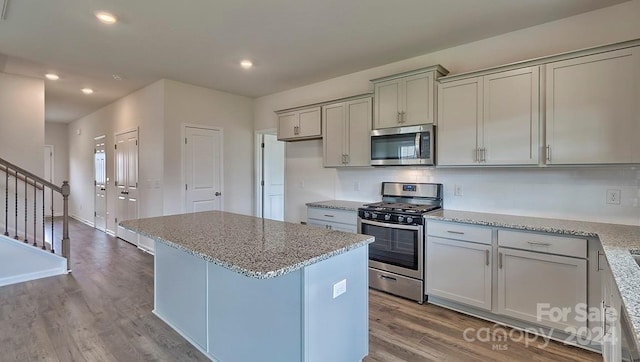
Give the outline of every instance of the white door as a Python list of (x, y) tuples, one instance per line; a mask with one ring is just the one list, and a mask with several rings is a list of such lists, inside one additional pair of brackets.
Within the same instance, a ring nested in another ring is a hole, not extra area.
[(221, 186), (222, 152), (222, 139), (221, 130), (191, 127), (185, 127), (184, 169), (185, 189), (185, 212), (196, 212), (222, 209), (222, 190)]
[[(48, 181), (53, 183), (54, 175), (53, 176), (54, 164), (54, 151), (52, 145), (44, 145), (44, 179)], [(52, 206), (52, 199), (53, 191), (47, 188), (45, 199), (45, 204), (46, 216), (52, 216), (54, 212), (53, 213)]]
[[(504, 248), (500, 247), (498, 259), (498, 313), (504, 315), (553, 328), (576, 330), (582, 327), (586, 327), (586, 321), (577, 317), (577, 306), (586, 305), (587, 299), (587, 279), (586, 260), (562, 256)], [(559, 318), (557, 314), (553, 314), (551, 308), (565, 308), (569, 312), (565, 318)]]
[[(429, 236), (427, 240), (426, 261), (426, 294), (444, 298), (487, 310), (492, 310), (492, 288), (491, 245), (445, 239), (437, 237)], [(451, 265), (457, 265), (456, 270), (451, 270)]]
[[(138, 218), (138, 130), (128, 132), (116, 135), (115, 156), (115, 168), (117, 200), (117, 213), (116, 217), (117, 223), (127, 220)], [(117, 232), (118, 237), (137, 246), (138, 244), (138, 234), (127, 230), (118, 225)]]
[(264, 159), (263, 163), (264, 171), (264, 218), (284, 221), (284, 170), (285, 148), (285, 143), (278, 141), (276, 135), (268, 134), (264, 134)]
[(95, 138), (94, 157), (94, 183), (95, 191), (94, 214), (94, 227), (99, 230), (106, 231), (106, 165), (105, 142), (105, 136)]

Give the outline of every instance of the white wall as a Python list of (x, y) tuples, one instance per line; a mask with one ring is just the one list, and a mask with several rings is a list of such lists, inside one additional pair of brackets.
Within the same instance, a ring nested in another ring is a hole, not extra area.
[[(287, 143), (285, 220), (296, 222), (306, 219), (304, 202), (341, 198), (366, 201), (379, 199), (380, 182), (398, 180), (425, 182), (442, 182), (446, 184), (446, 208), (472, 210), (636, 224), (640, 223), (640, 212), (637, 206), (639, 176), (636, 169), (631, 167), (529, 169), (513, 168), (459, 169), (455, 170), (390, 168), (384, 169), (338, 170), (322, 168), (321, 140)], [(640, 0), (633, 1), (526, 29), (397, 62), (260, 98), (255, 101), (254, 110), (255, 130), (276, 128), (276, 110), (373, 91), (370, 79), (440, 63), (453, 74), (594, 46), (640, 38)], [(606, 188), (622, 189), (622, 206), (606, 206), (604, 203)], [(450, 193), (453, 182), (460, 182), (464, 187), (464, 196), (454, 197)], [(360, 192), (354, 192), (355, 182), (360, 182)]]
[[(53, 170), (54, 178), (53, 182), (57, 185), (61, 186), (63, 181), (68, 181), (68, 166), (69, 162), (68, 145), (68, 137), (67, 124), (63, 123), (45, 122), (44, 138), (45, 137), (44, 143), (47, 145), (52, 145), (54, 150)], [(55, 215), (62, 215), (63, 210), (62, 197), (60, 194), (54, 193), (54, 211)]]
[(165, 160), (164, 181), (164, 214), (184, 213), (184, 185), (182, 168), (183, 124), (202, 125), (217, 127), (223, 129), (223, 207), (225, 211), (251, 215), (253, 211), (252, 199), (253, 191), (253, 119), (252, 100), (249, 98), (169, 80), (165, 80), (165, 101), (164, 156)]
[(107, 176), (109, 180), (107, 187), (107, 229), (115, 232), (116, 196), (114, 184), (114, 134), (138, 128), (139, 132), (139, 178), (140, 188), (139, 217), (146, 217), (162, 215), (162, 187), (156, 188), (145, 180), (163, 180), (163, 157), (164, 81), (161, 80), (150, 85), (112, 103), (91, 114), (73, 122), (68, 125), (69, 158), (69, 180), (71, 188), (70, 205), (70, 214), (84, 221), (93, 222), (94, 202), (94, 167), (93, 163), (94, 147), (94, 138), (102, 135), (106, 135)]
[(44, 80), (3, 73), (0, 73), (0, 157), (42, 177), (44, 169), (43, 147), (44, 143)]

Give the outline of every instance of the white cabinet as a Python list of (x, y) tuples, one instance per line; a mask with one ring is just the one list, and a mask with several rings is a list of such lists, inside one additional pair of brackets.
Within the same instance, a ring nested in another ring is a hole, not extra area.
[(334, 230), (355, 233), (357, 232), (357, 212), (355, 211), (344, 210), (316, 207), (307, 207), (307, 224), (313, 226)]
[(435, 296), (491, 311), (492, 303), (491, 292), (492, 276), (491, 245), (448, 239), (432, 236), (427, 236), (426, 255), (426, 295)]
[(323, 162), (325, 167), (362, 166), (370, 166), (370, 140), (372, 104), (371, 96), (323, 106)]
[(307, 139), (320, 138), (322, 134), (321, 123), (321, 107), (312, 107), (310, 108), (301, 109), (290, 111), (286, 111), (278, 112), (278, 140), (288, 141), (289, 140), (302, 140)]
[(640, 47), (629, 48), (601, 53), (546, 64), (546, 114), (547, 164), (619, 164), (640, 162), (640, 144), (637, 140), (640, 129)]
[(373, 129), (434, 123), (436, 122), (435, 102), (436, 94), (435, 82), (439, 77), (449, 72), (439, 65), (414, 71), (371, 80), (374, 84), (375, 99), (374, 104), (374, 118)]
[(483, 76), (442, 82), (438, 87), (438, 165), (445, 166), (490, 165), (520, 165), (539, 164), (539, 67), (528, 67)]
[[(567, 332), (586, 331), (586, 320), (577, 317), (577, 307), (587, 306), (587, 281), (586, 260), (582, 259), (514, 249), (498, 247), (498, 313), (504, 315)], [(562, 315), (563, 310), (568, 311), (565, 319)]]
[(601, 316), (604, 320), (602, 322), (602, 352), (604, 362), (622, 361), (622, 330), (620, 320), (621, 299), (617, 290), (616, 284), (612, 274), (606, 262), (601, 263), (605, 266), (601, 271), (602, 298), (601, 311)]

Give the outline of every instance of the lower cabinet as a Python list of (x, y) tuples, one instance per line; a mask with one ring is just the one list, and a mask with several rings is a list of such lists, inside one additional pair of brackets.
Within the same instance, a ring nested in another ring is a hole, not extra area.
[(491, 250), (493, 246), (470, 242), (447, 239), (431, 236), (427, 236), (426, 270), (426, 294), (440, 297), (487, 310), (491, 310), (492, 304), (491, 292), (492, 276)]
[(333, 209), (317, 207), (308, 207), (307, 212), (307, 224), (313, 226), (325, 228), (333, 230), (355, 233), (357, 232), (357, 212), (355, 211)]
[(586, 333), (587, 321), (576, 313), (587, 308), (587, 261), (582, 259), (500, 247), (498, 251), (498, 313), (504, 315), (552, 328), (556, 328), (570, 334), (581, 334)]

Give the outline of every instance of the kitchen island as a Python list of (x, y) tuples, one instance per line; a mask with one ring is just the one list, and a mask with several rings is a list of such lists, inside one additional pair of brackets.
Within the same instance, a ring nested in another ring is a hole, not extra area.
[(368, 244), (373, 242), (373, 237), (217, 211), (204, 212), (126, 221), (120, 225), (155, 240), (154, 313), (214, 361), (359, 361), (368, 354), (368, 283), (367, 278)]

